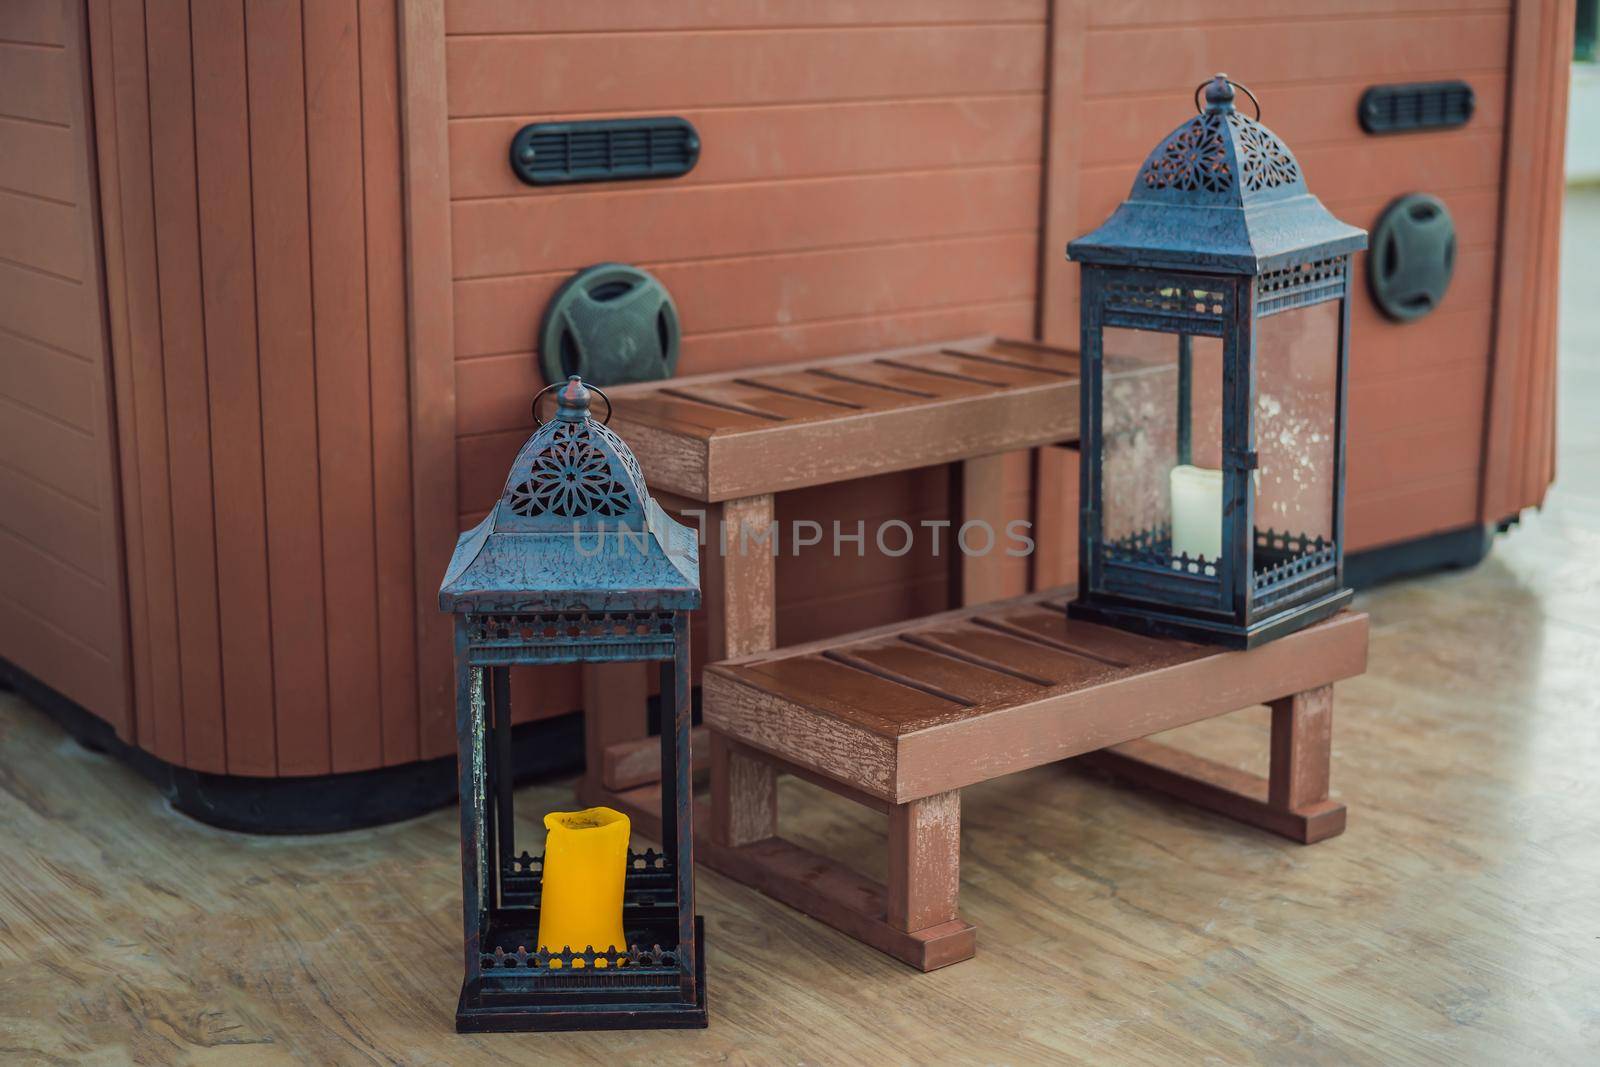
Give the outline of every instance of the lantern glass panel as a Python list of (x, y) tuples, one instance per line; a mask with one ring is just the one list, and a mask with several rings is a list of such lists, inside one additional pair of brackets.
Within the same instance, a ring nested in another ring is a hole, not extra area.
[(1222, 537), (1221, 479), (1223, 360), (1222, 341), (1217, 338), (1110, 326), (1102, 331), (1103, 354), (1101, 451), (1102, 535), (1108, 549), (1116, 556), (1214, 575)]
[(1334, 300), (1279, 312), (1258, 320), (1255, 336), (1256, 379), (1255, 436), (1259, 465), (1254, 478), (1255, 494), (1253, 571), (1258, 590), (1287, 574), (1285, 567), (1296, 564), (1295, 575), (1332, 563), (1337, 493), (1337, 426), (1341, 301)]

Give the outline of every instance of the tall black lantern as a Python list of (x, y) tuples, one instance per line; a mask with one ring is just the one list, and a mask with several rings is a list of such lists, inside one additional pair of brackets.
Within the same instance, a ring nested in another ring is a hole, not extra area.
[[(591, 391), (575, 376), (559, 387), (557, 412), (521, 447), (496, 506), (479, 525), (461, 536), (440, 589), (440, 608), (454, 613), (466, 975), (457, 1011), (458, 1031), (702, 1027), (707, 1025), (702, 923), (694, 913), (690, 772), (689, 614), (700, 602), (696, 533), (670, 519), (648, 494), (639, 466), (623, 441), (590, 415)], [(627, 946), (538, 947), (543, 859), (518, 850), (513, 829), (509, 669), (510, 665), (651, 660), (661, 663), (663, 852), (627, 852), (622, 924)]]
[(1249, 647), (1305, 626), (1338, 610), (1351, 596), (1343, 586), (1344, 468), (1351, 253), (1366, 247), (1366, 232), (1337, 220), (1308, 190), (1299, 164), (1277, 135), (1235, 109), (1235, 86), (1221, 73), (1204, 85), (1206, 105), (1147, 156), (1128, 197), (1102, 226), (1067, 246), (1081, 270), (1082, 426), (1080, 588), (1071, 616), (1235, 647)]

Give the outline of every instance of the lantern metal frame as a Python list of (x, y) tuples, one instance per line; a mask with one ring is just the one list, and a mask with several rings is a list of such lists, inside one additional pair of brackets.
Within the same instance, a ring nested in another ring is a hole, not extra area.
[[(465, 974), (455, 1026), (461, 1032), (705, 1027), (707, 1022), (702, 920), (694, 914), (689, 613), (700, 604), (697, 534), (670, 519), (648, 494), (639, 466), (623, 441), (588, 413), (591, 389), (574, 376), (559, 387), (557, 417), (540, 425), (518, 453), (498, 503), (477, 527), (462, 534), (440, 590), (440, 607), (455, 614), (456, 696), (460, 786)], [(659, 662), (662, 700), (662, 851), (629, 852), (624, 891), (625, 946), (568, 946), (549, 952), (537, 946), (543, 858), (518, 849), (513, 828), (510, 672), (511, 666), (638, 661)]]
[[(1272, 132), (1234, 109), (1234, 84), (1220, 74), (1205, 84), (1206, 105), (1159, 144), (1142, 165), (1128, 198), (1100, 228), (1068, 244), (1067, 257), (1080, 263), (1081, 423), (1079, 594), (1068, 608), (1070, 616), (1156, 634), (1247, 649), (1329, 616), (1351, 600), (1343, 581), (1344, 499), (1352, 254), (1366, 246), (1366, 232), (1337, 220), (1308, 190), (1295, 156)], [(1169, 531), (1153, 528), (1115, 541), (1105, 536), (1105, 331), (1112, 327), (1173, 335), (1178, 463), (1189, 463), (1193, 338), (1217, 338), (1221, 344), (1221, 552), (1214, 560), (1172, 554)], [(1258, 324), (1271, 315), (1339, 301), (1332, 408), (1331, 538), (1256, 528)]]

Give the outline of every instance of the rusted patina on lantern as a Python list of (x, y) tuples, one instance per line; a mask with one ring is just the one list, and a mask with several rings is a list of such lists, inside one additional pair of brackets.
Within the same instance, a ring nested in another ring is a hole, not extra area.
[[(499, 500), (483, 521), (460, 537), (440, 590), (440, 607), (456, 615), (455, 634), (466, 974), (457, 1011), (458, 1031), (702, 1027), (707, 1024), (702, 929), (694, 910), (690, 736), (691, 722), (688, 613), (700, 604), (696, 533), (669, 518), (648, 494), (639, 465), (621, 439), (590, 413), (594, 391), (575, 377), (558, 387), (556, 417), (540, 425), (516, 456)], [(537, 943), (542, 863), (515, 842), (512, 800), (510, 665), (649, 660), (661, 663), (663, 850), (630, 853), (624, 895), (625, 946), (569, 946), (563, 951), (541, 951)]]
[(1080, 590), (1070, 614), (1138, 630), (1248, 647), (1326, 617), (1350, 599), (1343, 585), (1344, 471), (1351, 254), (1366, 246), (1366, 233), (1335, 218), (1308, 189), (1300, 163), (1274, 133), (1235, 108), (1235, 85), (1221, 73), (1204, 85), (1205, 104), (1149, 153), (1126, 200), (1099, 228), (1070, 243), (1066, 252), (1081, 270), (1082, 424)]

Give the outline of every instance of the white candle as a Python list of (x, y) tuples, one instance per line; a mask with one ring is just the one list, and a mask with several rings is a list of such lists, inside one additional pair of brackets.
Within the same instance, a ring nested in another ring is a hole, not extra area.
[(1208, 561), (1214, 561), (1220, 556), (1222, 532), (1222, 471), (1181, 464), (1170, 471), (1171, 513), (1171, 553), (1176, 558), (1186, 553), (1192, 561), (1202, 556)]

